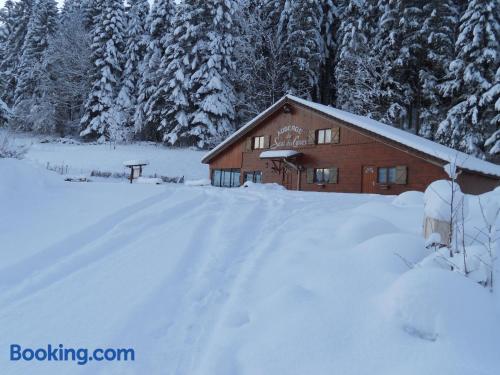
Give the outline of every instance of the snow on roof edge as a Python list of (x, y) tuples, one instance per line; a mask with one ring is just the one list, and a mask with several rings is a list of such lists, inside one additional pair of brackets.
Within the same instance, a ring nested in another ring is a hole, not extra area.
[(211, 157), (216, 154), (219, 150), (223, 148), (234, 140), (237, 139), (240, 134), (244, 133), (247, 129), (271, 112), (283, 102), (286, 100), (287, 96), (284, 96), (279, 100), (267, 109), (252, 119), (236, 131), (223, 141), (216, 146), (206, 154), (204, 156), (201, 161), (204, 162)]
[(270, 151), (265, 151), (261, 152), (259, 158), (263, 159), (276, 158), (287, 158), (299, 155), (303, 154), (302, 153), (298, 151), (294, 150), (268, 150)]
[(460, 168), (500, 177), (500, 166), (461, 152), (438, 143), (405, 131), (366, 117), (357, 115), (328, 106), (312, 102), (296, 97), (288, 95), (291, 100), (303, 105), (317, 110), (338, 119), (368, 131), (372, 132), (406, 146), (449, 163), (455, 163)]
[(253, 125), (266, 116), (288, 99), (309, 108), (314, 109), (327, 115), (333, 117), (401, 144), (446, 162), (456, 164), (459, 168), (494, 176), (500, 177), (500, 166), (480, 159), (416, 135), (380, 122), (369, 118), (357, 115), (341, 110), (335, 108), (296, 97), (292, 95), (286, 95), (263, 112), (254, 118), (210, 151), (203, 157), (202, 162), (206, 161), (217, 153), (226, 146), (230, 144)]

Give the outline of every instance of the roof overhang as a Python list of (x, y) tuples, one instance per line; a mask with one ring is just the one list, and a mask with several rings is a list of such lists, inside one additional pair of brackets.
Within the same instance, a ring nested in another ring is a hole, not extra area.
[(260, 159), (269, 159), (276, 160), (289, 159), (298, 157), (302, 155), (302, 153), (294, 150), (272, 150), (270, 151), (265, 151), (260, 154)]

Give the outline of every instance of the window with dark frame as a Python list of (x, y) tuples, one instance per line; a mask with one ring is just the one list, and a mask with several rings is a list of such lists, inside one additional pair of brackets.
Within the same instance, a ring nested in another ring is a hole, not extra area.
[(253, 142), (253, 149), (264, 149), (265, 147), (265, 136), (256, 136), (258, 137), (254, 137)]
[(383, 168), (378, 168), (378, 183), (381, 184), (395, 184), (396, 182), (396, 167), (381, 167)]
[(332, 129), (321, 129), (317, 131), (316, 143), (319, 144), (327, 144), (332, 143)]
[(262, 172), (260, 171), (252, 171), (250, 172), (245, 172), (244, 178), (245, 182), (262, 183)]
[(212, 171), (212, 185), (218, 187), (240, 187), (240, 175), (241, 173), (239, 169), (217, 169)]
[(318, 169), (314, 169), (314, 181), (315, 183), (324, 184), (328, 183), (330, 179), (330, 169), (326, 168), (320, 168)]

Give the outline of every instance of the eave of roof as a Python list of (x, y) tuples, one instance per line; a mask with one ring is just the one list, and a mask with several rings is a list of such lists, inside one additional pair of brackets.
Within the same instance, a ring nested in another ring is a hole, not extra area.
[(205, 155), (201, 162), (205, 163), (209, 163), (212, 159), (234, 143), (244, 135), (252, 130), (261, 123), (265, 119), (277, 111), (286, 101), (315, 111), (334, 119), (339, 120), (361, 130), (374, 134), (391, 142), (402, 145), (407, 148), (416, 152), (427, 155), (432, 159), (441, 161), (443, 164), (454, 163), (461, 169), (490, 176), (500, 177), (500, 166), (474, 157), (408, 132), (382, 123), (369, 118), (352, 114), (351, 113), (289, 95), (286, 95), (273, 105), (250, 121), (245, 125)]

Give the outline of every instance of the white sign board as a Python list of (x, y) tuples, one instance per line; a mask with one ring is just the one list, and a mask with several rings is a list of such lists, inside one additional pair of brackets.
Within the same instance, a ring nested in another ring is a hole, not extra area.
[(271, 149), (284, 148), (282, 147), (291, 148), (297, 148), (308, 144), (307, 139), (307, 134), (304, 129), (298, 126), (294, 125), (289, 125), (279, 128), (277, 134), (274, 138), (273, 144), (271, 145)]

